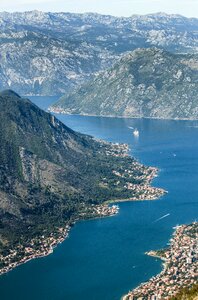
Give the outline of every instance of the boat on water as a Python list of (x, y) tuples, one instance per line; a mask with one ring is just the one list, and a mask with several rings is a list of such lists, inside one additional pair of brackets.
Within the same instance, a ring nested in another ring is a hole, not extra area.
[(139, 137), (139, 132), (136, 128), (133, 132), (133, 134), (135, 137)]

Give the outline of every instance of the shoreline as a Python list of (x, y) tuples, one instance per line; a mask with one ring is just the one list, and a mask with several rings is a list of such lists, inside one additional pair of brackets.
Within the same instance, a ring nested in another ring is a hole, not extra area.
[(141, 283), (140, 285), (130, 291), (126, 294), (122, 296), (121, 300), (156, 299), (156, 300), (160, 299), (167, 300), (174, 296), (183, 288), (188, 288), (194, 284), (198, 283), (197, 262), (197, 254), (196, 250), (197, 246), (198, 228), (198, 221), (188, 225), (181, 225), (176, 227), (174, 231), (170, 240), (170, 245), (168, 248), (160, 250), (152, 250), (145, 253), (145, 254), (150, 256), (155, 257), (163, 261), (163, 267), (161, 272), (155, 276), (152, 277), (146, 282)]
[(112, 118), (125, 119), (149, 119), (153, 120), (176, 121), (198, 121), (198, 117), (194, 119), (186, 118), (164, 118), (156, 117), (134, 116), (124, 116), (106, 115), (88, 114), (79, 113), (75, 113), (67, 112), (69, 113), (57, 111), (53, 109), (50, 109), (50, 105), (47, 109), (47, 110), (49, 113), (53, 113), (63, 115), (75, 116), (92, 117)]
[[(40, 250), (41, 251), (37, 250), (37, 253), (33, 254), (33, 252), (28, 258), (28, 256), (23, 258), (17, 262), (12, 263), (8, 266), (0, 270), (0, 276), (8, 273), (13, 270), (19, 266), (24, 264), (32, 260), (44, 257), (46, 257), (54, 252), (55, 248), (60, 244), (61, 244), (69, 237), (69, 233), (72, 228), (77, 222), (81, 221), (85, 221), (97, 219), (101, 218), (100, 219), (108, 217), (112, 217), (119, 213), (119, 208), (116, 204), (111, 207), (109, 206), (104, 203), (104, 204), (100, 205), (96, 205), (93, 210), (93, 214), (94, 212), (95, 214), (98, 207), (101, 211), (97, 216), (96, 214), (92, 217), (88, 217), (88, 216), (84, 218), (79, 216), (79, 218), (76, 218), (69, 226), (68, 224), (63, 228), (59, 228), (59, 230), (62, 234), (56, 240), (52, 241), (52, 243), (48, 245), (44, 251)], [(46, 240), (42, 243), (46, 242)]]
[(156, 253), (159, 251), (150, 250), (152, 251), (145, 252), (145, 254), (152, 257), (157, 258), (165, 262), (166, 262), (166, 261), (165, 257), (161, 256), (159, 256), (161, 255)]
[[(100, 219), (108, 217), (112, 217), (119, 213), (119, 206), (117, 206), (116, 203), (139, 201), (152, 201), (157, 200), (165, 194), (168, 192), (162, 189), (159, 189), (160, 193), (155, 195), (150, 199), (144, 198), (145, 199), (135, 198), (117, 199), (105, 201), (103, 204), (99, 205), (101, 208), (108, 207), (110, 211), (111, 210), (113, 209), (114, 210), (110, 212), (112, 213), (103, 214), (99, 213), (95, 215), (92, 216), (94, 217), (79, 216), (79, 218), (75, 219), (70, 225), (66, 225), (65, 229), (61, 228), (63, 233), (60, 237), (56, 239), (57, 240), (52, 242), (54, 243), (48, 245), (48, 249), (46, 249), (35, 254), (33, 254), (29, 257), (25, 258), (22, 258), (19, 262), (11, 263), (4, 271), (4, 267), (0, 272), (0, 276), (6, 274), (11, 271), (17, 267), (30, 261), (36, 259), (44, 257), (46, 257), (51, 254), (53, 254), (54, 249), (60, 244), (64, 242), (69, 236), (69, 233), (72, 227), (79, 221), (85, 221), (97, 219), (101, 218)], [(95, 209), (99, 206), (95, 205), (94, 209)], [(109, 206), (109, 205), (114, 203), (115, 205)], [(153, 176), (152, 180), (156, 176)], [(158, 190), (158, 188), (155, 189)], [(114, 208), (117, 207), (117, 209)]]
[(156, 201), (161, 197), (167, 193), (169, 192), (167, 191), (165, 189), (163, 194), (158, 196), (154, 196), (153, 198), (149, 199), (145, 198), (145, 199), (134, 198), (130, 198), (110, 200), (105, 201), (105, 204), (121, 203), (128, 202), (137, 202), (141, 201), (139, 202), (146, 201)]
[[(32, 257), (27, 257), (27, 259), (21, 258), (23, 259), (18, 262), (14, 263), (14, 265), (11, 264), (11, 265), (7, 267), (8, 269), (4, 271), (0, 269), (0, 276), (6, 274), (11, 271), (17, 267), (30, 261), (36, 259), (44, 257), (46, 257), (51, 254), (53, 254), (54, 249), (60, 244), (64, 242), (69, 236), (69, 233), (71, 229), (76, 223), (80, 221), (84, 221), (100, 219), (108, 217), (112, 217), (116, 215), (118, 212), (116, 213), (115, 213), (104, 215), (99, 214), (92, 217), (76, 219), (72, 224), (73, 225), (66, 225), (65, 233), (66, 234), (57, 239), (55, 244), (49, 245), (49, 249), (44, 252), (41, 251), (41, 252), (31, 256)], [(109, 200), (105, 201), (101, 206), (106, 206), (107, 204), (109, 208), (111, 208), (110, 204), (122, 203), (127, 202), (131, 202), (136, 201), (134, 202), (141, 201), (156, 201), (166, 193), (164, 190), (164, 194), (158, 196), (158, 195), (151, 199), (141, 199), (135, 198), (137, 199), (131, 198), (121, 199)]]
[(66, 233), (64, 237), (59, 237), (61, 238), (57, 240), (55, 244), (49, 246), (49, 249), (44, 252), (40, 251), (42, 252), (38, 253), (26, 258), (23, 258), (19, 261), (11, 264), (10, 266), (6, 267), (6, 270), (0, 270), (0, 276), (4, 275), (10, 272), (19, 266), (24, 264), (32, 260), (44, 257), (46, 257), (51, 254), (52, 254), (55, 248), (60, 244), (66, 240), (67, 237), (68, 239), (70, 228), (71, 230), (71, 226), (70, 225), (68, 230), (66, 230)]
[[(14, 249), (10, 249), (9, 255), (4, 256), (0, 254), (0, 259), (2, 266), (0, 271), (0, 275), (7, 273), (22, 264), (34, 259), (47, 256), (53, 253), (54, 249), (68, 237), (71, 226), (75, 224), (77, 221), (84, 220), (107, 217), (112, 216), (118, 213), (119, 207), (115, 205), (110, 206), (109, 204), (122, 202), (137, 201), (141, 201), (156, 200), (168, 192), (160, 188), (156, 188), (151, 186), (150, 184), (157, 175), (159, 170), (154, 167), (147, 167), (143, 174), (144, 178), (144, 184), (133, 184), (128, 182), (124, 175), (130, 174), (130, 170), (125, 170), (125, 173), (122, 174), (118, 172), (114, 171), (114, 173), (116, 176), (125, 178), (125, 188), (133, 193), (137, 193), (138, 196), (131, 197), (123, 199), (116, 199), (104, 201), (103, 204), (97, 205), (91, 205), (87, 206), (85, 212), (78, 211), (78, 215), (72, 220), (65, 221), (65, 227), (57, 228), (59, 227), (54, 228), (56, 231), (51, 232), (49, 236), (37, 236), (31, 239), (26, 241), (23, 245), (17, 245)], [(129, 156), (126, 145), (122, 145), (121, 150), (119, 154), (120, 157)], [(143, 166), (136, 161), (134, 165), (135, 168)], [(112, 155), (111, 151), (107, 151), (106, 155)], [(113, 147), (118, 146), (116, 143)]]

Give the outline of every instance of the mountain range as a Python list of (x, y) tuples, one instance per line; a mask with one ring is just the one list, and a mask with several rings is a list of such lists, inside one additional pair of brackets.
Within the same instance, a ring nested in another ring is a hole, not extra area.
[(71, 93), (65, 95), (49, 109), (54, 112), (69, 113), (91, 115), (129, 117), (136, 117), (186, 119), (198, 119), (198, 97), (198, 54), (179, 54), (171, 53), (161, 49), (155, 48), (148, 48), (146, 49), (137, 49), (125, 55), (111, 68), (101, 73), (92, 80), (79, 87)]
[(197, 52), (198, 46), (198, 19), (192, 18), (188, 18), (178, 15), (169, 15), (162, 13), (141, 16), (137, 15), (127, 18), (121, 18), (89, 13), (83, 14), (61, 13), (46, 13), (37, 11), (11, 13), (0, 12), (0, 89), (13, 89), (19, 93), (25, 95), (61, 95), (90, 79), (99, 72), (112, 66), (118, 58), (127, 52), (138, 48), (155, 46), (172, 52), (193, 53)]

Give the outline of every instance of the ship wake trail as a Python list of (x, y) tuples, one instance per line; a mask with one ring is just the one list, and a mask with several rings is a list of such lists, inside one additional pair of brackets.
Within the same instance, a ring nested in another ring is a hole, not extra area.
[(159, 218), (152, 222), (155, 223), (169, 216), (171, 214), (169, 213)]

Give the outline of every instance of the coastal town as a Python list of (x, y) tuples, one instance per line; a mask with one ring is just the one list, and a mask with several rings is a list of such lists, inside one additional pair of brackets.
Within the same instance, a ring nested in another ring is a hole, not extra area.
[(127, 295), (123, 296), (122, 300), (151, 300), (170, 299), (172, 296), (176, 295), (181, 288), (190, 287), (198, 282), (198, 222), (195, 222), (189, 225), (185, 225), (177, 226), (173, 237), (170, 241), (170, 246), (168, 249), (157, 251), (151, 251), (146, 254), (153, 256), (160, 257), (164, 260), (164, 268), (162, 272), (158, 275), (152, 278), (147, 282), (142, 284), (138, 287), (128, 293)]
[(87, 207), (84, 206), (84, 210), (81, 212), (79, 214), (80, 219), (87, 218), (85, 219), (92, 218), (99, 218), (112, 216), (116, 215), (119, 211), (119, 207), (118, 205), (114, 205), (110, 206), (106, 204), (100, 205), (95, 205), (93, 204)]
[(69, 231), (71, 227), (67, 224), (65, 228), (58, 228), (52, 233), (48, 236), (43, 235), (36, 238), (31, 239), (26, 245), (22, 244), (17, 245), (14, 249), (10, 249), (9, 253), (6, 256), (0, 255), (0, 260), (2, 268), (0, 270), (0, 275), (8, 272), (19, 265), (24, 263), (32, 259), (38, 258), (44, 256), (46, 256), (52, 253), (54, 248), (55, 247), (60, 243), (64, 241), (64, 239), (68, 237)]
[[(64, 241), (68, 236), (71, 228), (77, 221), (112, 216), (116, 215), (119, 211), (119, 205), (109, 205), (110, 202), (117, 202), (129, 200), (131, 201), (140, 200), (151, 200), (156, 199), (163, 195), (166, 191), (162, 189), (150, 186), (152, 179), (157, 176), (158, 169), (153, 167), (147, 167), (141, 164), (134, 159), (130, 157), (130, 164), (122, 165), (119, 169), (112, 170), (112, 177), (113, 179), (109, 186), (114, 185), (116, 188), (123, 187), (128, 190), (130, 195), (128, 199), (115, 199), (111, 201), (111, 199), (102, 204), (93, 204), (81, 203), (81, 206), (76, 217), (66, 223), (64, 227), (58, 227), (53, 229), (53, 232), (39, 235), (23, 243), (19, 243), (10, 249), (6, 255), (0, 254), (0, 275), (9, 271), (21, 264), (33, 259), (51, 254), (56, 246)], [(129, 157), (129, 149), (127, 144), (111, 143), (100, 140), (100, 146), (102, 151), (105, 151), (106, 156), (116, 157), (123, 157), (123, 164), (125, 158)], [(102, 184), (104, 187), (109, 185), (108, 179), (102, 178)]]
[[(119, 200), (117, 201), (123, 201), (130, 200), (128, 201), (145, 200), (154, 200), (164, 195), (164, 194), (168, 192), (161, 188), (153, 187), (150, 185), (152, 181), (157, 175), (159, 170), (155, 167), (147, 167), (143, 165), (134, 159), (133, 158), (131, 165), (118, 171), (119, 170), (113, 170), (113, 174), (119, 179), (113, 184), (118, 187), (123, 184), (124, 179), (124, 188), (130, 191), (131, 196), (127, 199)], [(106, 148), (106, 156), (123, 157), (129, 157), (129, 149), (128, 144), (110, 143), (105, 142), (100, 140), (101, 146), (102, 148), (104, 144)], [(106, 182), (106, 178), (103, 178), (103, 182), (104, 186), (108, 186), (108, 183)]]
[(0, 255), (0, 264), (1, 262), (0, 275), (8, 272), (19, 265), (25, 263), (30, 260), (41, 257), (51, 254), (56, 246), (61, 243), (69, 236), (69, 232), (72, 226), (79, 220), (85, 218), (98, 218), (112, 216), (116, 215), (119, 211), (119, 206), (115, 205), (109, 206), (105, 204), (103, 205), (92, 205), (85, 208), (85, 213), (80, 213), (78, 218), (69, 225), (68, 223), (65, 227), (57, 228), (48, 236), (43, 235), (32, 239), (24, 245), (22, 244), (18, 245), (14, 248), (10, 250), (6, 256)]
[(110, 143), (102, 140), (98, 140), (100, 143), (101, 147), (104, 147), (105, 145), (105, 152), (107, 156), (122, 157), (126, 157), (128, 156), (129, 148), (128, 144), (122, 143)]
[[(131, 168), (124, 169), (120, 171), (113, 170), (113, 174), (120, 178), (125, 180), (124, 188), (130, 191), (132, 195), (128, 200), (132, 201), (135, 200), (153, 200), (157, 199), (168, 192), (163, 189), (154, 187), (153, 188), (150, 184), (153, 179), (157, 177), (158, 169), (154, 167), (146, 167), (135, 160), (131, 163)], [(107, 155), (111, 155), (116, 156), (125, 157), (129, 155), (128, 153), (129, 149), (127, 144), (112, 144), (113, 149), (107, 151)], [(118, 180), (115, 185), (119, 186), (121, 180)], [(133, 182), (130, 181), (132, 178)]]
[[(140, 164), (134, 161), (133, 166), (133, 170), (124, 170), (124, 172), (122, 175), (120, 172), (114, 171), (114, 174), (119, 177), (125, 178), (125, 179), (133, 177), (134, 180), (142, 180), (142, 184), (133, 183), (125, 181), (127, 182), (124, 186), (124, 187), (132, 192), (136, 196), (130, 197), (129, 201), (130, 200), (154, 200), (160, 197), (167, 192), (163, 189), (150, 186), (150, 182), (157, 176), (157, 172), (158, 172), (157, 168), (151, 167), (142, 171), (142, 175), (135, 177), (134, 172), (138, 171), (140, 167)], [(120, 183), (118, 180), (117, 185)]]

